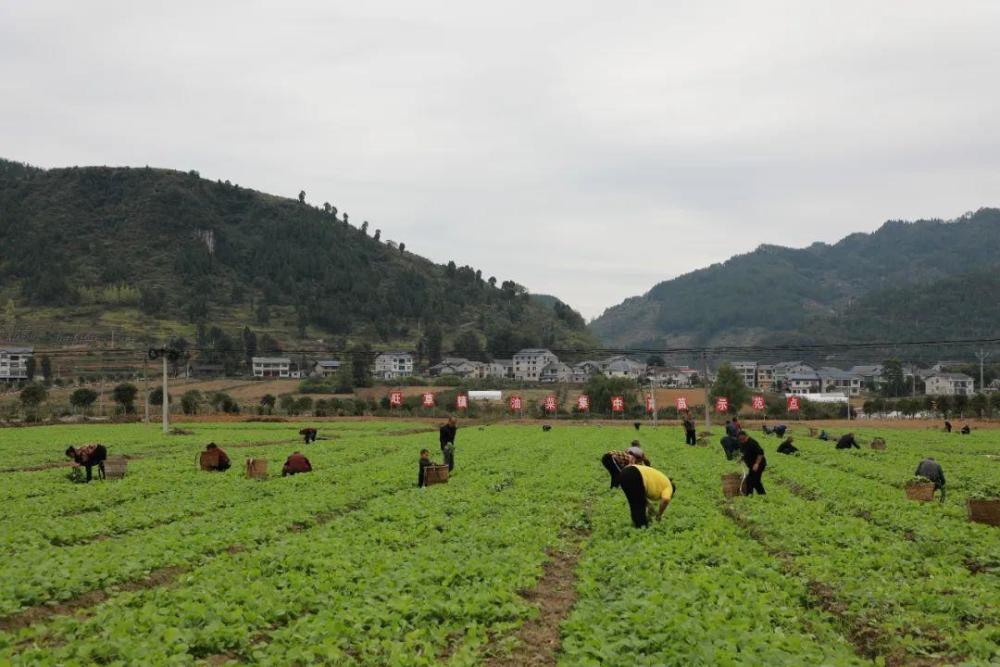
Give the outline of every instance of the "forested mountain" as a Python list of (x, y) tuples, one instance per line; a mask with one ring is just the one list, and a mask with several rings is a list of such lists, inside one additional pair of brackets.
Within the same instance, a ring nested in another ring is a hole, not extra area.
[(406, 251), (405, 244), (386, 241), (365, 222), (360, 225), (328, 203), (319, 208), (305, 203), (305, 192), (297, 200), (272, 196), (229, 183), (204, 180), (197, 174), (162, 169), (87, 167), (44, 170), (0, 160), (0, 313), (8, 330), (15, 324), (51, 333), (111, 328), (139, 336), (190, 335), (200, 325), (238, 331), (247, 325), (270, 332), (278, 339), (364, 340), (378, 347), (398, 344), (415, 347), (430, 334), (448, 352), (460, 339), (466, 348), (477, 342), (488, 352), (503, 355), (520, 346), (543, 345), (561, 347), (594, 344), (578, 313), (557, 300), (532, 300), (525, 288), (510, 280), (497, 281), (468, 266), (439, 265)]
[(799, 340), (822, 341), (910, 339), (938, 335), (950, 338), (998, 332), (1000, 325), (996, 271), (1000, 269), (1000, 209), (983, 209), (954, 220), (889, 221), (872, 234), (855, 233), (832, 245), (817, 243), (800, 250), (764, 244), (754, 251), (656, 285), (648, 293), (611, 308), (591, 324), (591, 329), (606, 344), (618, 345), (751, 343), (766, 340)]

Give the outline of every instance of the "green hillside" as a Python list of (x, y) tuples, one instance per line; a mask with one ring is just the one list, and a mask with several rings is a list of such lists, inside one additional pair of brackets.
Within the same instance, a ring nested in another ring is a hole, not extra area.
[(667, 343), (736, 344), (790, 338), (820, 341), (870, 337), (885, 340), (889, 336), (908, 338), (947, 333), (948, 338), (1000, 331), (1000, 308), (996, 307), (997, 284), (991, 273), (1000, 268), (1000, 209), (983, 209), (954, 221), (888, 222), (872, 234), (853, 234), (833, 245), (817, 243), (802, 250), (763, 245), (754, 251), (656, 285), (646, 295), (631, 298), (607, 311), (589, 326), (604, 343), (618, 346)]
[(320, 207), (185, 173), (163, 169), (88, 167), (43, 170), (0, 160), (0, 334), (14, 330), (43, 339), (68, 334), (107, 334), (113, 329), (121, 336), (150, 341), (180, 334), (193, 339), (198, 329), (218, 327), (234, 336), (246, 326), (269, 333), (285, 346), (362, 341), (377, 347), (410, 345), (441, 335), (443, 351), (477, 345), (499, 357), (522, 345), (593, 346), (594, 340), (579, 315), (557, 300), (535, 301), (514, 281), (493, 279), (468, 266), (434, 264), (379, 236), (328, 204)]

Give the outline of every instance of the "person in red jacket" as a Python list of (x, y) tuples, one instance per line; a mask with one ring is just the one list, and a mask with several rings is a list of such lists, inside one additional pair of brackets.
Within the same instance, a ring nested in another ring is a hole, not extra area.
[(287, 459), (282, 469), (282, 476), (286, 476), (301, 473), (311, 472), (312, 468), (311, 464), (305, 456), (296, 450)]

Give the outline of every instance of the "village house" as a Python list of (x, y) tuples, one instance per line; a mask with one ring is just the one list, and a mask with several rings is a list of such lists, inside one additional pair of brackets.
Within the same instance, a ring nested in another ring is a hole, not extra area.
[(556, 355), (547, 349), (537, 348), (527, 348), (519, 351), (513, 357), (513, 375), (515, 379), (525, 381), (539, 381), (541, 372), (547, 365), (559, 361)]
[(284, 357), (252, 357), (252, 371), (254, 377), (267, 378), (291, 378), (291, 362), (290, 358)]
[(455, 376), (463, 378), (477, 377), (481, 377), (481, 369), (484, 364), (463, 358), (453, 357), (446, 357), (439, 363), (429, 368), (427, 373), (432, 377), (451, 376)]
[(509, 359), (494, 359), (493, 361), (484, 363), (480, 366), (479, 373), (479, 378), (491, 378), (508, 379), (513, 377), (513, 361)]
[(601, 372), (599, 363), (594, 361), (585, 360), (577, 363), (572, 367), (571, 382), (580, 384), (585, 383), (593, 376)]
[(13, 382), (32, 379), (27, 377), (27, 362), (33, 355), (33, 348), (29, 347), (7, 347), (5, 348), (0, 348), (0, 381), (9, 382)]
[(787, 393), (796, 394), (817, 394), (822, 393), (822, 385), (820, 376), (814, 371), (810, 369), (790, 373), (785, 376), (782, 382), (786, 389)]
[(600, 363), (601, 370), (606, 376), (614, 378), (628, 378), (637, 380), (645, 375), (646, 371), (646, 364), (636, 361), (625, 356), (614, 356), (605, 360)]
[(334, 376), (338, 373), (341, 367), (341, 362), (338, 360), (318, 360), (314, 365), (311, 374), (314, 377), (321, 377), (325, 378)]
[(774, 366), (770, 364), (758, 364), (756, 370), (756, 384), (755, 388), (760, 391), (766, 392), (771, 391), (774, 386)]
[(565, 363), (557, 361), (549, 364), (543, 369), (540, 375), (540, 382), (547, 383), (561, 383), (570, 382), (572, 375), (572, 368)]
[(757, 388), (757, 362), (753, 361), (735, 361), (730, 363), (731, 367), (736, 371), (743, 381), (746, 387), (753, 389)]
[(408, 352), (394, 351), (392, 352), (384, 352), (377, 355), (375, 359), (372, 374), (377, 378), (390, 380), (413, 375), (414, 371), (414, 356)]
[(859, 375), (833, 367), (821, 367), (817, 372), (821, 382), (821, 393), (841, 393), (846, 396), (857, 396), (861, 394), (862, 379)]
[(647, 378), (654, 386), (664, 388), (686, 388), (692, 386), (698, 378), (698, 371), (687, 367), (652, 367), (647, 370)]
[[(798, 378), (800, 383), (806, 378), (811, 377), (815, 377), (818, 385), (818, 376), (815, 376), (815, 370), (810, 366), (801, 361), (792, 361), (788, 362), (780, 362), (773, 365), (772, 379), (773, 377), (772, 389), (776, 391), (791, 391), (791, 385), (789, 380), (789, 376), (793, 375), (806, 376)], [(798, 393), (820, 393), (819, 392), (800, 392)]]
[(925, 393), (928, 395), (970, 395), (974, 393), (974, 379), (962, 373), (958, 373), (938, 372), (925, 378)]

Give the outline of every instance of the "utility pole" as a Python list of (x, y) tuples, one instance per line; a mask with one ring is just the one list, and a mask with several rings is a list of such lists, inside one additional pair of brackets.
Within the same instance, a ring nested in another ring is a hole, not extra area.
[(148, 354), (144, 359), (143, 369), (144, 389), (144, 423), (148, 424), (150, 420), (149, 407), (150, 409), (150, 399), (148, 373), (147, 371), (148, 367)]
[(986, 352), (982, 347), (979, 351), (976, 355), (979, 361), (979, 393), (984, 393), (985, 386), (984, 383), (984, 361), (991, 356), (991, 353)]
[(709, 403), (710, 402), (709, 393), (709, 380), (707, 356), (707, 351), (703, 351), (702, 354), (704, 374), (703, 384), (704, 390), (704, 401), (705, 425), (706, 431), (711, 430), (711, 423)]
[(167, 355), (163, 353), (162, 358), (162, 429), (164, 434), (168, 433), (169, 429), (169, 404), (168, 387), (167, 364)]

